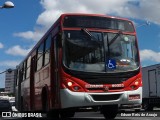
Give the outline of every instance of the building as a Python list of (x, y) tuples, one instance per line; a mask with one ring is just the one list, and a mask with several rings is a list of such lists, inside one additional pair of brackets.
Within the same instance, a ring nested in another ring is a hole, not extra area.
[(4, 92), (5, 90), (5, 88), (0, 88), (0, 92)]
[(5, 92), (12, 93), (14, 94), (15, 93), (15, 89), (16, 75), (16, 70), (11, 70), (13, 71), (7, 72), (5, 74)]

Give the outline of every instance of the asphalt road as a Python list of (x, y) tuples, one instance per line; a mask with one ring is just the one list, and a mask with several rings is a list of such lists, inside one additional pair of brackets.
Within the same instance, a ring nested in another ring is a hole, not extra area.
[[(115, 119), (116, 120), (160, 120), (160, 111), (144, 112), (144, 111), (137, 113), (138, 112), (128, 111), (127, 112), (123, 112), (118, 114)], [(101, 112), (93, 112), (89, 113), (85, 112), (86, 113), (77, 113), (73, 119), (86, 120), (105, 120), (105, 119), (102, 114), (99, 113)]]
[[(123, 112), (119, 112), (119, 113), (114, 120), (160, 120), (160, 108), (156, 109), (153, 110), (155, 111), (147, 112), (143, 111), (143, 109), (140, 113), (139, 111), (138, 113), (131, 110), (130, 110)], [(58, 119), (61, 120), (105, 120), (105, 119), (101, 113), (99, 112), (79, 112), (75, 114), (74, 118), (64, 119)], [(22, 120), (22, 118), (7, 118), (9, 117), (2, 118), (1, 116), (0, 120), (13, 120), (11, 119), (15, 120), (14, 119)], [(44, 120), (52, 120), (52, 118), (37, 118), (35, 119)], [(30, 118), (31, 120), (36, 118)], [(29, 119), (27, 118), (26, 118), (27, 120)]]

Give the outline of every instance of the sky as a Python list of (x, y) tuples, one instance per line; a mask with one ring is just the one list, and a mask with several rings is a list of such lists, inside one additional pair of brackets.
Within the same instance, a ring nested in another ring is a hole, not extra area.
[[(115, 16), (127, 18), (133, 21), (136, 27), (137, 34), (139, 47), (140, 51), (141, 65), (146, 66), (152, 65), (160, 63), (160, 16), (159, 12), (160, 8), (160, 0), (100, 0), (11, 0), (14, 4), (16, 8), (8, 9), (0, 9), (0, 53), (0, 72), (10, 68), (14, 69), (25, 57), (28, 53), (33, 47), (49, 28), (57, 19), (62, 13), (86, 13), (103, 14), (111, 16)], [(5, 87), (5, 80), (4, 74), (0, 74), (0, 88)], [(7, 1), (5, 0), (0, 0), (0, 6)], [(147, 22), (145, 21), (149, 21), (150, 25), (143, 25)]]

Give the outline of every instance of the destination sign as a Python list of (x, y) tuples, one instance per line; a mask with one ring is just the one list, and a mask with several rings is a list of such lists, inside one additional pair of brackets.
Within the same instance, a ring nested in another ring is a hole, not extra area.
[(99, 16), (83, 16), (73, 15), (69, 15), (64, 18), (63, 27), (70, 27), (68, 28), (72, 27), (73, 29), (73, 27), (90, 28), (108, 29), (120, 30), (130, 32), (134, 32), (134, 29), (132, 23), (129, 21), (123, 20), (112, 18), (103, 17)]

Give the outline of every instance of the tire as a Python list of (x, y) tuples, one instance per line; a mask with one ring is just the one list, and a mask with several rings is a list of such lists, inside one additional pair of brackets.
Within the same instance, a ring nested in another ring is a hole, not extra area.
[(46, 112), (47, 118), (49, 118), (58, 119), (59, 117), (59, 111), (57, 110), (50, 110), (49, 108), (49, 104), (48, 99), (45, 98), (49, 98), (47, 96), (46, 90), (43, 90), (42, 95), (42, 109), (44, 112), (45, 114)]
[(56, 120), (59, 119), (59, 111), (57, 110), (51, 110), (47, 112), (47, 118), (51, 118)]
[(135, 112), (140, 112), (142, 110), (140, 109), (135, 109)]
[(153, 110), (153, 106), (150, 105), (148, 100), (144, 100), (142, 104), (142, 108), (146, 111), (152, 111)]
[(23, 112), (24, 111), (23, 98), (21, 96), (21, 101), (20, 112)]
[(45, 113), (46, 112), (49, 110), (48, 101), (46, 98), (47, 98), (47, 95), (46, 94), (42, 94), (42, 109)]
[(21, 105), (20, 112), (28, 112), (29, 110), (28, 104), (23, 100), (23, 96), (21, 99)]
[(74, 117), (75, 113), (75, 111), (71, 110), (64, 109), (66, 110), (62, 110), (60, 113), (60, 117), (63, 118), (67, 118)]
[(118, 111), (118, 105), (109, 105), (107, 106), (102, 106), (101, 108), (101, 112), (104, 116), (106, 120), (110, 119), (114, 119), (117, 115)]

